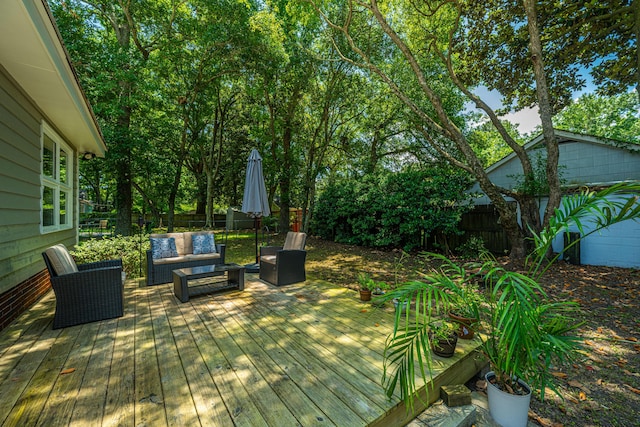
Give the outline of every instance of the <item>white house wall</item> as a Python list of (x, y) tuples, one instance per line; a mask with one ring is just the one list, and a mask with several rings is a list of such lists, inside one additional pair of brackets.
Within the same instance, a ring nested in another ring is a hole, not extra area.
[[(627, 221), (613, 225), (607, 229), (589, 235), (580, 241), (580, 263), (587, 265), (603, 265), (615, 267), (640, 268), (640, 221)], [(553, 242), (553, 252), (562, 252), (564, 245), (564, 234), (556, 237)], [(594, 230), (594, 223), (586, 220), (582, 223), (584, 235)], [(548, 201), (544, 199), (541, 204), (541, 215), (543, 214)], [(570, 226), (569, 232), (580, 232), (576, 226)]]

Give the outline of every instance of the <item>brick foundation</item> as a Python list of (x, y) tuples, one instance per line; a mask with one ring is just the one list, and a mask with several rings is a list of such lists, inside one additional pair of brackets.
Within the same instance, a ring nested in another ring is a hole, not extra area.
[(0, 295), (0, 330), (4, 329), (8, 325), (31, 306), (47, 292), (51, 289), (49, 274), (45, 269), (6, 292)]

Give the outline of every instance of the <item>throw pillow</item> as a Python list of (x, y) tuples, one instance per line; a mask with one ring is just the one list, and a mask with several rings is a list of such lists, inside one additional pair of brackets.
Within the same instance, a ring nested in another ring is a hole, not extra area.
[(174, 238), (150, 238), (151, 244), (152, 258), (156, 259), (174, 257), (178, 257), (175, 240)]
[(217, 253), (213, 234), (201, 234), (192, 236), (193, 248), (193, 254), (195, 255), (200, 254)]

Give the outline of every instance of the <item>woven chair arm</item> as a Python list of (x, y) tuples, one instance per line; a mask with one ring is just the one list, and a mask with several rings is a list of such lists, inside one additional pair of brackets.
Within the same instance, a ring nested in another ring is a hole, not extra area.
[(277, 258), (277, 264), (290, 265), (303, 265), (305, 261), (306, 257), (306, 250), (281, 250), (276, 252)]
[(278, 251), (280, 251), (284, 248), (281, 246), (264, 246), (260, 247), (260, 254), (261, 256), (270, 255), (276, 255)]
[(110, 266), (112, 267), (107, 267), (81, 271), (58, 276), (54, 280), (61, 286), (70, 285), (97, 286), (102, 286), (106, 284), (114, 283), (122, 286), (122, 278), (121, 273), (123, 269), (119, 266)]
[(217, 251), (220, 255), (221, 260), (221, 264), (224, 264), (225, 262), (226, 248), (226, 244), (216, 244)]
[(81, 271), (91, 270), (110, 267), (118, 267), (122, 268), (122, 259), (117, 259), (115, 260), (106, 260), (88, 263), (78, 265), (78, 270)]

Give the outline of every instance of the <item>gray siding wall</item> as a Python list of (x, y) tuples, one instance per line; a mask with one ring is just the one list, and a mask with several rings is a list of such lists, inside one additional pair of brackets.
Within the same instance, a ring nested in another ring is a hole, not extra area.
[[(566, 142), (559, 145), (560, 155), (559, 162), (562, 179), (566, 185), (572, 185), (607, 183), (629, 180), (640, 180), (640, 150), (632, 152), (626, 149), (586, 142)], [(501, 187), (514, 188), (514, 176), (522, 176), (522, 168), (518, 159), (514, 158), (489, 173), (490, 180)], [(485, 196), (475, 200), (475, 204), (480, 205), (491, 204), (490, 200)], [(477, 182), (472, 188), (471, 192), (481, 192)], [(536, 151), (533, 151), (532, 159), (536, 158)], [(544, 154), (544, 150), (539, 151)]]
[[(45, 268), (41, 253), (46, 247), (58, 243), (64, 243), (70, 247), (76, 243), (77, 229), (45, 234), (40, 234), (40, 191), (41, 150), (40, 145), (40, 125), (43, 117), (41, 113), (20, 89), (6, 72), (0, 65), (0, 295)], [(77, 200), (77, 178), (74, 183), (74, 200)], [(71, 209), (75, 218), (76, 208)], [(74, 164), (77, 172), (77, 160)], [(55, 128), (55, 123), (48, 123)]]

